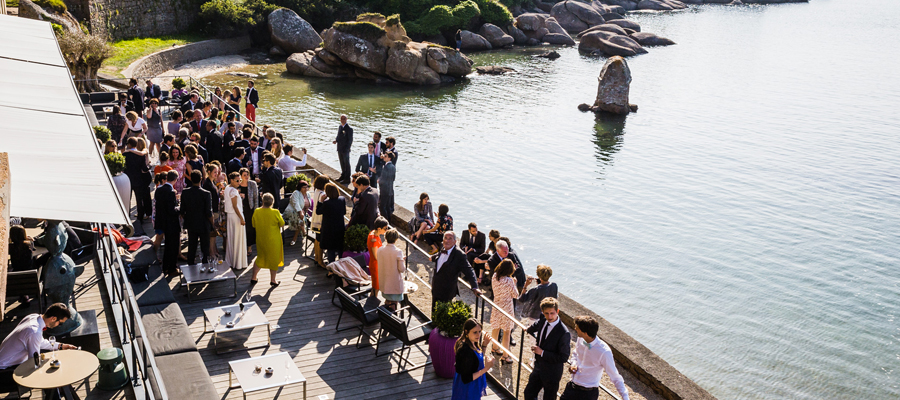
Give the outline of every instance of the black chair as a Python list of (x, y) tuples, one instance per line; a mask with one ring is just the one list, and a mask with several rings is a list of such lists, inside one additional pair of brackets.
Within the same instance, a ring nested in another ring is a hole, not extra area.
[[(371, 285), (364, 286), (358, 283), (355, 283), (347, 280), (347, 285), (345, 285), (344, 278), (333, 272), (332, 277), (335, 283), (335, 289), (342, 288), (346, 288), (357, 292), (369, 290), (371, 289)], [(358, 255), (353, 257), (352, 258), (368, 273), (369, 271), (365, 263), (365, 255)], [(336, 294), (336, 289), (332, 297), (332, 304), (338, 306), (334, 301)], [(296, 273), (295, 271), (295, 277), (299, 272), (299, 267)]]
[(79, 93), (79, 96), (82, 103), (84, 105), (90, 104), (90, 94), (88, 93)]
[(115, 105), (117, 97), (117, 93), (111, 92), (97, 92), (89, 94), (90, 103), (94, 105), (99, 105), (104, 106)]
[[(337, 288), (335, 291), (341, 303), (341, 311), (336, 326), (336, 332), (352, 329), (358, 329), (359, 333), (356, 347), (359, 348), (363, 334), (368, 338), (373, 337), (363, 329), (378, 322), (378, 318), (376, 315), (376, 308), (380, 302), (375, 297), (366, 296), (371, 290), (365, 290), (349, 294), (341, 288)], [(340, 329), (339, 326), (344, 312), (346, 312), (357, 320), (360, 324)], [(361, 303), (355, 296), (365, 296), (367, 299), (365, 304)]]
[(38, 299), (40, 312), (44, 311), (42, 295), (43, 286), (41, 279), (42, 268), (37, 269), (24, 271), (14, 271), (8, 272), (7, 279), (7, 284), (6, 297), (15, 297), (27, 295)]
[[(403, 307), (394, 312), (383, 306), (377, 308), (378, 320), (381, 325), (381, 331), (378, 337), (376, 348), (376, 357), (387, 354), (397, 354), (399, 359), (398, 362), (398, 373), (403, 369), (404, 364), (413, 366), (410, 368), (406, 368), (405, 371), (410, 371), (431, 364), (430, 360), (424, 363), (417, 365), (408, 360), (413, 346), (427, 340), (432, 329), (429, 325), (433, 322), (430, 320), (414, 326), (410, 326), (413, 313), (409, 310), (409, 306)], [(400, 340), (402, 344), (401, 348), (393, 350), (390, 353), (378, 354), (381, 338), (390, 335)], [(401, 311), (406, 311), (409, 315), (405, 321), (397, 316)]]
[[(21, 387), (15, 382), (13, 377), (16, 366), (5, 369), (0, 369), (0, 393), (9, 393), (16, 392), (16, 399), (31, 399), (31, 394), (30, 389)], [(23, 393), (29, 393), (29, 397), (23, 397)], [(32, 360), (30, 359), (25, 362), (29, 362)]]

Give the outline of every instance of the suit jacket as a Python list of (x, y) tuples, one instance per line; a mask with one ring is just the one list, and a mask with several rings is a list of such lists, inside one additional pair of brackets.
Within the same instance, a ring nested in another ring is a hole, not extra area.
[(483, 232), (478, 231), (474, 238), (474, 245), (472, 242), (472, 237), (468, 229), (467, 229), (462, 232), (460, 243), (461, 249), (465, 252), (470, 248), (474, 250), (475, 255), (479, 255), (484, 253), (486, 248), (486, 237)]
[(138, 185), (149, 186), (152, 179), (145, 157), (129, 152), (128, 153), (124, 153), (125, 163), (126, 161), (124, 174), (128, 176), (132, 185)]
[[(563, 366), (570, 356), (571, 346), (571, 335), (561, 320), (553, 329), (548, 332), (546, 338), (539, 342), (539, 346), (543, 351), (543, 355), (534, 355), (534, 372), (536, 373), (540, 368), (540, 373), (552, 380), (557, 380), (561, 379), (563, 371)], [(528, 333), (538, 336), (543, 328), (546, 321), (542, 313), (540, 318), (527, 329)]]
[(158, 99), (161, 97), (161, 93), (160, 86), (156, 84), (152, 84), (154, 85), (146, 87), (145, 96), (148, 101), (151, 99)]
[(194, 120), (192, 120), (189, 124), (192, 133), (201, 133), (201, 131), (205, 130), (205, 126), (207, 122), (206, 120), (202, 119), (200, 121)]
[(189, 110), (193, 110), (195, 108), (196, 104), (197, 103), (191, 103), (190, 99), (188, 99), (181, 105), (180, 110), (183, 114), (184, 113)]
[(395, 157), (393, 161), (396, 167), (397, 162), (398, 164), (399, 157), (399, 153), (395, 147), (392, 149), (388, 149), (386, 145), (385, 146), (383, 150), (384, 151), (390, 151), (394, 153)]
[[(393, 189), (396, 173), (396, 168), (392, 162), (385, 163), (378, 178), (378, 183), (380, 191), (380, 198), (384, 198), (387, 196), (393, 196)], [(384, 217), (389, 218), (389, 215)]]
[(459, 275), (463, 274), (465, 279), (473, 288), (477, 288), (478, 286), (474, 270), (469, 263), (464, 253), (455, 245), (450, 253), (446, 262), (441, 267), (438, 271), (437, 264), (441, 252), (432, 257), (435, 264), (435, 273), (432, 280), (432, 296), (435, 301), (450, 301), (459, 294), (457, 280)]
[(144, 108), (144, 92), (139, 86), (135, 86), (127, 90), (129, 99), (134, 103), (134, 109), (139, 115), (143, 113)]
[[(376, 177), (382, 172), (383, 162), (378, 157), (373, 155), (373, 161), (374, 165), (370, 165), (368, 159), (368, 152), (367, 154), (360, 155), (354, 171), (358, 172), (362, 172), (370, 177), (374, 176)], [(376, 169), (375, 173), (370, 173), (369, 168), (371, 167), (377, 168)]]
[(243, 166), (242, 162), (236, 159), (232, 158), (231, 160), (226, 163), (226, 176), (231, 174), (233, 172), (238, 172)]
[(258, 91), (254, 86), (253, 88), (249, 88), (246, 93), (246, 95), (247, 103), (251, 104), (255, 107), (259, 106), (258, 105), (259, 99)]
[(206, 141), (205, 145), (210, 159), (204, 159), (207, 163), (213, 160), (226, 161), (222, 158), (226, 155), (223, 152), (223, 143), (224, 139), (221, 133), (215, 132), (209, 132), (206, 137)]
[[(252, 176), (254, 172), (252, 155), (251, 155), (254, 150), (248, 146), (245, 150), (245, 155), (243, 161), (244, 167), (247, 167), (250, 171)], [(263, 159), (263, 155), (265, 151), (263, 147), (257, 146), (256, 150), (257, 156), (257, 161), (260, 173), (262, 173), (263, 167), (262, 168)]]
[(210, 162), (209, 154), (206, 148), (206, 147), (196, 144), (194, 145), (197, 146), (198, 150), (198, 155), (202, 157), (203, 159), (204, 164)]
[(353, 130), (349, 123), (339, 127), (337, 136), (335, 140), (337, 143), (337, 151), (340, 153), (346, 153), (350, 151), (353, 139)]
[(154, 228), (168, 233), (180, 231), (180, 222), (178, 218), (179, 214), (177, 207), (176, 194), (174, 189), (171, 185), (165, 184), (156, 189), (154, 197), (156, 214), (154, 224)]
[(209, 233), (212, 228), (209, 221), (212, 217), (212, 213), (211, 196), (210, 192), (197, 186), (191, 186), (183, 190), (181, 197), (180, 215), (184, 218), (184, 228), (189, 231), (203, 233)]
[[(527, 277), (524, 271), (523, 265), (515, 252), (511, 248), (507, 257), (506, 258), (511, 260), (515, 265), (516, 269), (513, 276), (516, 280), (517, 289), (521, 291), (524, 286)], [(488, 260), (487, 263), (491, 271), (494, 271), (503, 259), (499, 255), (496, 251)]]
[(263, 193), (269, 193), (273, 195), (275, 201), (274, 208), (278, 209), (281, 198), (280, 192), (283, 185), (283, 171), (276, 166), (266, 168), (261, 168), (260, 179), (260, 185), (261, 183), (260, 192)]
[(374, 222), (378, 215), (378, 198), (375, 190), (371, 187), (367, 187), (365, 190), (358, 194), (358, 201), (354, 204), (348, 226), (359, 224), (367, 225), (370, 230), (374, 230)]

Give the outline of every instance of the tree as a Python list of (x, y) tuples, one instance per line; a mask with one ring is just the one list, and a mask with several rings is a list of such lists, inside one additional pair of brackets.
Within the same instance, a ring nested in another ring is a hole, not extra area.
[(97, 75), (103, 61), (112, 56), (114, 50), (112, 46), (108, 44), (103, 36), (96, 34), (86, 34), (70, 31), (58, 36), (58, 43), (70, 70), (74, 77), (78, 92), (85, 92), (102, 91)]

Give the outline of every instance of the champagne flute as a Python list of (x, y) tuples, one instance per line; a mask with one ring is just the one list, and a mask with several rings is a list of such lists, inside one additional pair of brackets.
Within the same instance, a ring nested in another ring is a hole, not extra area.
[(49, 340), (51, 346), (52, 354), (52, 359), (55, 360), (56, 358), (56, 354), (55, 356), (57, 343), (55, 336), (50, 336), (48, 340)]

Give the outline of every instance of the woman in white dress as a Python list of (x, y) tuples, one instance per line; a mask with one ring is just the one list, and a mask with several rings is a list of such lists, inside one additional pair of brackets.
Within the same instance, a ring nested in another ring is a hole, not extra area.
[(247, 268), (247, 251), (245, 225), (242, 200), (240, 194), (239, 188), (241, 181), (241, 175), (237, 172), (233, 172), (228, 175), (229, 185), (224, 192), (225, 211), (227, 215), (227, 233), (226, 254), (224, 264), (236, 270), (242, 270)]

